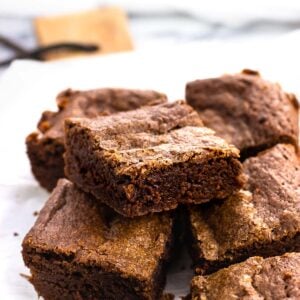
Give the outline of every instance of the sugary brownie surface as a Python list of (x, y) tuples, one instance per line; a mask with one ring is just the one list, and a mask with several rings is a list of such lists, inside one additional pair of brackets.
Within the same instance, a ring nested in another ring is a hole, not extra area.
[(297, 146), (299, 137), (298, 110), (298, 105), (297, 100), (294, 95), (284, 93), (279, 84), (274, 84), (262, 79), (258, 73), (248, 70), (236, 75), (227, 75), (217, 78), (198, 80), (188, 83), (186, 87), (186, 96), (187, 102), (197, 110), (206, 126), (215, 130), (217, 134), (240, 149), (244, 158), (256, 152), (270, 147), (278, 143), (291, 143)]
[(173, 220), (169, 214), (159, 214), (142, 218), (127, 219), (116, 214), (106, 207), (102, 206), (90, 196), (80, 191), (69, 181), (62, 179), (41, 212), (36, 223), (24, 239), (23, 245), (25, 261), (29, 262), (29, 268), (32, 255), (38, 255), (45, 256), (61, 263), (65, 260), (74, 265), (94, 266), (103, 272), (112, 272), (119, 273), (124, 277), (132, 277), (150, 283), (160, 262), (166, 254), (166, 248), (171, 239)]
[(147, 90), (136, 90), (124, 89), (104, 88), (87, 91), (80, 91), (66, 90), (58, 95), (57, 100), (58, 112), (45, 112), (38, 124), (38, 128), (40, 132), (49, 137), (63, 139), (64, 133), (64, 120), (69, 117), (81, 117), (94, 118), (98, 116), (103, 116), (110, 115), (117, 112), (126, 111), (138, 108), (145, 105), (156, 105), (167, 101), (166, 95), (155, 91)]
[[(165, 133), (159, 134), (147, 131), (143, 132), (131, 132), (131, 129), (138, 129), (139, 127), (130, 128), (130, 126), (137, 123), (134, 119), (128, 118), (128, 127), (123, 122), (127, 119), (123, 116), (119, 119), (112, 117), (111, 122), (112, 127), (107, 128), (105, 122), (94, 120), (83, 119), (68, 121), (69, 126), (78, 126), (90, 131), (94, 142), (92, 148), (106, 152), (104, 157), (113, 164), (115, 173), (133, 176), (142, 174), (147, 177), (147, 171), (151, 171), (154, 167), (166, 167), (173, 164), (190, 160), (194, 157), (198, 160), (219, 157), (230, 157), (239, 158), (239, 151), (234, 147), (224, 142), (224, 140), (214, 135), (213, 131), (205, 127), (186, 126), (182, 128), (172, 130)], [(123, 128), (121, 132), (114, 128), (119, 126)], [(122, 120), (121, 125), (118, 125), (118, 120)], [(152, 129), (151, 124), (148, 128)]]
[(245, 189), (228, 198), (224, 202), (202, 207), (191, 207), (189, 212), (192, 234), (195, 243), (194, 248), (196, 259), (209, 269), (211, 265), (216, 268), (254, 255), (262, 255), (266, 256), (281, 254), (288, 250), (300, 251), (300, 166), (299, 159), (292, 145), (279, 144), (255, 157), (246, 160), (243, 165), (248, 178)]
[(261, 257), (252, 257), (244, 262), (234, 265), (207, 276), (197, 276), (192, 280), (191, 291), (191, 300), (197, 300), (203, 299), (210, 300), (217, 300), (222, 299), (226, 300), (243, 299), (251, 299), (255, 300), (264, 299), (269, 300), (300, 299), (300, 253), (288, 253), (282, 256), (278, 256), (265, 259)]
[[(199, 195), (204, 191), (205, 187), (196, 189), (197, 185), (207, 181), (214, 187), (209, 193), (215, 191), (214, 197), (224, 198), (242, 185), (241, 166), (238, 160), (239, 154), (238, 150), (215, 135), (213, 131), (204, 127), (196, 111), (181, 101), (143, 108), (136, 111), (121, 113), (97, 119), (67, 119), (66, 124), (66, 172), (69, 178), (83, 189), (92, 193), (97, 197), (97, 193), (110, 190), (110, 199), (106, 203), (116, 209), (120, 209), (120, 205), (116, 204), (112, 205), (110, 201), (117, 197), (121, 199), (128, 198), (128, 206), (132, 206), (136, 202), (145, 202), (143, 208), (135, 207), (133, 212), (118, 211), (127, 215), (140, 215), (152, 211), (158, 211), (175, 208), (179, 202), (208, 201), (214, 196)], [(125, 194), (120, 197), (116, 191)], [(202, 181), (201, 176), (205, 177)]]

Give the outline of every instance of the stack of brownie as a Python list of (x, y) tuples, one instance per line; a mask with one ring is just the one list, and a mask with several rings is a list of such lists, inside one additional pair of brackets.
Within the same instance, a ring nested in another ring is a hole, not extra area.
[[(294, 96), (284, 93), (279, 86), (265, 81), (255, 72), (247, 70), (237, 75), (228, 75), (213, 79), (199, 80), (186, 84), (186, 101), (167, 102), (166, 95), (153, 91), (103, 89), (85, 92), (65, 91), (57, 97), (59, 112), (45, 112), (38, 125), (38, 131), (28, 136), (26, 142), (33, 173), (42, 186), (53, 192), (23, 242), (23, 255), (25, 263), (31, 270), (31, 281), (38, 293), (46, 299), (160, 299), (165, 282), (167, 261), (177, 248), (183, 229), (193, 259), (196, 275), (191, 284), (191, 299), (297, 299), (300, 295), (300, 242), (300, 161), (297, 153), (298, 137), (298, 103)], [(186, 226), (176, 226), (184, 220)]]

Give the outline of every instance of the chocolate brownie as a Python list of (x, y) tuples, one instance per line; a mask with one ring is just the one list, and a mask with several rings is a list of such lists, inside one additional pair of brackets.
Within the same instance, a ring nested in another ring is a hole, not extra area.
[(188, 219), (193, 243), (192, 252), (198, 273), (211, 272), (223, 267), (243, 260), (251, 256), (274, 256), (293, 251), (300, 251), (300, 161), (292, 145), (279, 144), (274, 147), (261, 153), (256, 157), (249, 158), (243, 164), (244, 170), (248, 177), (245, 188), (222, 202), (201, 206), (189, 208)]
[(109, 208), (101, 204), (91, 196), (80, 191), (72, 183), (65, 179), (61, 179), (39, 215), (38, 219), (23, 241), (23, 256), (25, 263), (31, 270), (31, 281), (39, 295), (46, 299), (159, 299), (165, 282), (165, 263), (168, 258), (173, 236), (173, 230), (174, 216), (170, 213), (150, 215), (142, 218), (128, 219), (116, 214)]
[(287, 253), (282, 256), (278, 256), (265, 259), (261, 257), (252, 257), (241, 263), (233, 265), (208, 276), (198, 276), (193, 278), (191, 286), (191, 300), (217, 300), (221, 299), (226, 300), (233, 300), (237, 299), (246, 300), (252, 299), (255, 300), (264, 299), (269, 300), (300, 299), (300, 253)]
[(241, 187), (243, 180), (238, 150), (233, 146), (229, 145), (222, 139), (215, 136), (213, 131), (201, 126), (202, 122), (196, 112), (183, 101), (179, 101), (140, 109), (135, 111), (117, 114), (96, 119), (87, 119), (75, 118), (66, 120), (65, 132), (66, 140), (65, 170), (68, 177), (84, 191), (89, 192), (121, 214), (132, 217), (176, 208), (179, 203), (202, 203), (214, 198), (225, 198)]
[(63, 129), (64, 119), (68, 117), (86, 117), (91, 118), (104, 115), (109, 115), (118, 112), (132, 110), (140, 107), (144, 105), (154, 105), (165, 102), (167, 99), (165, 95), (155, 91), (122, 89), (115, 89), (106, 88), (102, 89), (87, 91), (78, 91), (66, 90), (58, 95), (57, 100), (58, 112), (47, 111), (43, 113), (41, 119), (38, 124), (38, 131), (31, 134), (26, 138), (27, 151), (31, 164), (33, 174), (42, 186), (50, 191), (54, 188), (58, 179), (64, 177), (64, 163), (63, 159), (64, 147), (64, 131)]
[(215, 130), (218, 135), (241, 150), (241, 155), (242, 159), (252, 156), (260, 151), (271, 147), (278, 143), (290, 143), (298, 146), (299, 127), (298, 118), (298, 102), (294, 95), (285, 93), (278, 84), (271, 83), (262, 79), (258, 73), (250, 70), (245, 70), (241, 73), (236, 75), (225, 75), (221, 77), (212, 79), (198, 80), (188, 83), (186, 87), (186, 96), (187, 102), (197, 110), (205, 125)]

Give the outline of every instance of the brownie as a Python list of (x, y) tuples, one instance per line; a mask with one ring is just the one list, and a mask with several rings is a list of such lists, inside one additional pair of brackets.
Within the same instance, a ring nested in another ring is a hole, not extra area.
[(65, 170), (68, 178), (83, 190), (90, 193), (124, 216), (133, 217), (176, 208), (179, 203), (202, 203), (214, 198), (225, 198), (241, 187), (243, 180), (241, 164), (238, 159), (240, 154), (235, 147), (226, 143), (223, 139), (215, 136), (213, 131), (201, 126), (202, 122), (197, 113), (183, 101), (164, 104), (151, 107), (145, 107), (135, 111), (117, 114), (105, 117), (93, 119), (75, 118), (65, 120), (66, 151), (65, 160), (66, 166)]
[(47, 111), (43, 113), (41, 119), (38, 124), (38, 131), (30, 134), (26, 139), (27, 151), (31, 164), (33, 174), (40, 184), (43, 187), (50, 191), (55, 187), (58, 179), (64, 177), (64, 167), (63, 154), (65, 150), (64, 145), (64, 132), (63, 127), (65, 118), (70, 117), (86, 117), (91, 118), (104, 115), (109, 115), (118, 112), (132, 110), (140, 107), (144, 105), (154, 105), (168, 101), (165, 95), (155, 91), (104, 88), (100, 89), (87, 91), (78, 91), (66, 90), (58, 95), (57, 100), (58, 112)]
[(252, 257), (241, 263), (233, 265), (208, 276), (198, 276), (193, 278), (191, 286), (191, 300), (197, 300), (203, 299), (208, 300), (231, 300), (238, 299), (247, 300), (251, 299), (255, 300), (264, 299), (269, 300), (300, 299), (300, 253), (287, 253), (283, 255), (264, 259), (261, 257)]
[(122, 217), (109, 208), (95, 200), (92, 196), (80, 191), (70, 182), (66, 179), (60, 179), (56, 187), (40, 213), (36, 223), (26, 236), (23, 242), (23, 257), (26, 265), (31, 269), (31, 281), (39, 295), (46, 299), (159, 299), (165, 282), (165, 263), (168, 258), (173, 237), (174, 214), (169, 213), (150, 215), (145, 217), (132, 219)]
[(279, 144), (261, 153), (257, 156), (247, 159), (243, 164), (244, 170), (248, 178), (244, 190), (239, 191), (224, 201), (207, 205), (189, 208), (188, 219), (192, 244), (192, 254), (199, 273), (210, 273), (220, 268), (243, 260), (251, 256), (260, 256), (264, 257), (280, 255), (286, 252), (300, 251), (300, 161), (292, 145), (284, 144)]
[(271, 83), (261, 78), (257, 72), (249, 70), (245, 70), (241, 73), (236, 75), (227, 75), (217, 78), (198, 80), (191, 82), (186, 85), (186, 96), (187, 102), (197, 110), (205, 125), (215, 130), (217, 134), (240, 149), (242, 159), (252, 156), (261, 151), (271, 147), (278, 143), (290, 143), (298, 146), (299, 129), (298, 116), (298, 102), (294, 95), (285, 93), (278, 84)]

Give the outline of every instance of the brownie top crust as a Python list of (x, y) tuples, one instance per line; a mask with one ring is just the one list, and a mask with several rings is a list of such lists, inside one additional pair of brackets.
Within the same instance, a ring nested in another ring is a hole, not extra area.
[(85, 91), (76, 91), (69, 89), (60, 93), (57, 97), (58, 112), (45, 111), (42, 116), (38, 124), (38, 129), (45, 137), (52, 138), (60, 138), (63, 142), (64, 130), (64, 120), (69, 117), (82, 117), (93, 118), (99, 116), (106, 116), (118, 112), (132, 110), (145, 105), (154, 105), (166, 102), (167, 98), (165, 94), (150, 90), (140, 90), (113, 88), (104, 88)]
[(211, 261), (231, 260), (249, 250), (250, 256), (253, 248), (262, 244), (295, 237), (300, 231), (300, 162), (293, 145), (279, 144), (274, 147), (261, 153), (256, 157), (247, 159), (244, 163), (244, 170), (248, 177), (245, 188), (227, 199), (223, 202), (212, 205), (197, 207), (193, 207), (189, 210), (192, 230), (204, 259)]
[(191, 160), (197, 155), (197, 159), (199, 162), (199, 155), (206, 159), (209, 157), (239, 157), (239, 151), (233, 146), (229, 145), (222, 139), (214, 135), (213, 131), (202, 126), (202, 121), (193, 109), (182, 101), (164, 104), (153, 107), (147, 107), (131, 112), (117, 114), (107, 117), (91, 119), (78, 119), (74, 118), (66, 120), (66, 131), (71, 133), (76, 131), (79, 136), (81, 131), (85, 131), (91, 138), (93, 142), (91, 147), (97, 151), (109, 161), (117, 174), (124, 174), (132, 176), (143, 173), (146, 177), (148, 169), (150, 171), (157, 167), (162, 167), (179, 162)]
[(131, 276), (143, 281), (152, 279), (160, 261), (165, 252), (166, 244), (170, 242), (173, 221), (173, 217), (168, 213), (162, 214), (150, 215), (142, 218), (128, 219), (114, 213), (111, 209), (102, 205), (91, 196), (80, 191), (72, 183), (65, 179), (61, 179), (41, 212), (34, 226), (26, 236), (23, 242), (23, 251), (33, 251), (40, 255), (58, 257), (74, 264), (97, 267), (104, 271), (121, 273), (125, 276)]
[(226, 300), (241, 299), (300, 299), (300, 253), (288, 253), (282, 256), (278, 256), (265, 259), (261, 257), (252, 257), (244, 262), (234, 265), (207, 276), (197, 276), (193, 278), (191, 286), (191, 300), (199, 299), (216, 300), (222, 299)]
[(249, 157), (251, 153), (266, 149), (278, 143), (291, 143), (297, 146), (299, 137), (298, 110), (298, 102), (294, 95), (285, 93), (279, 85), (272, 83), (261, 78), (258, 72), (248, 70), (244, 70), (242, 73), (234, 75), (226, 75), (216, 78), (197, 80), (188, 83), (186, 87), (186, 97), (188, 104), (197, 109), (205, 125), (215, 130), (217, 134), (229, 142), (233, 144), (242, 151), (242, 156)]

